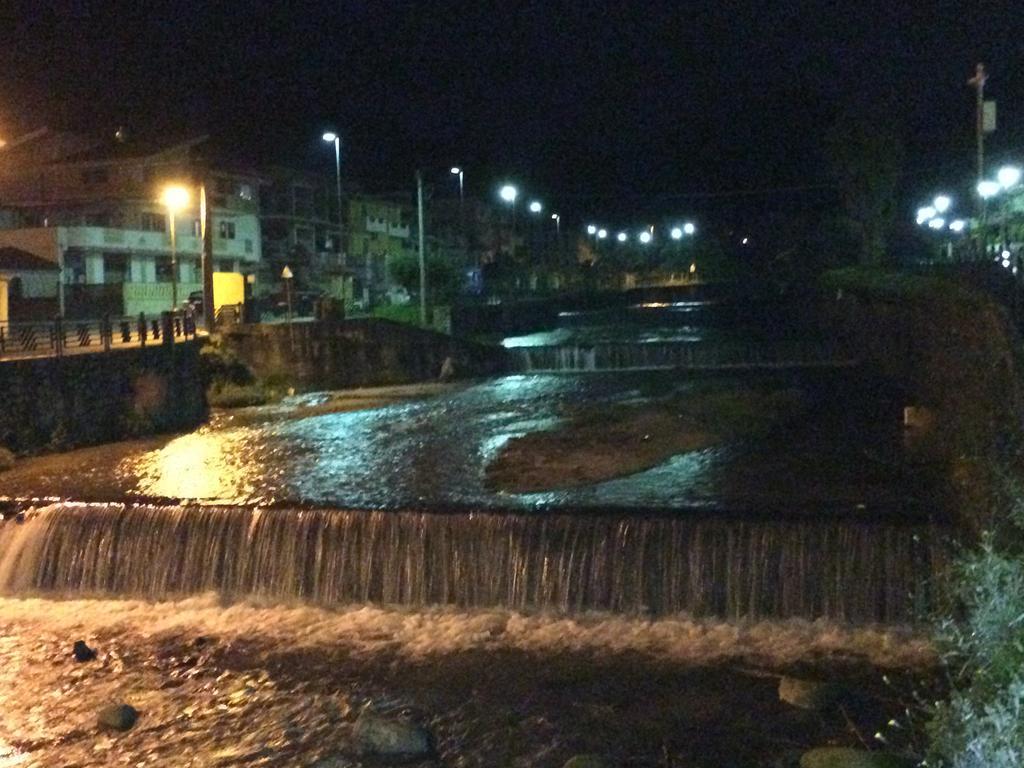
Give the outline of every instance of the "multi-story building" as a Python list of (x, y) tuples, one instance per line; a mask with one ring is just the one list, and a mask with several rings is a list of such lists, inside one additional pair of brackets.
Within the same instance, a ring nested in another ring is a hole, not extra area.
[(366, 194), (351, 194), (347, 201), (348, 216), (345, 227), (347, 266), (354, 279), (356, 296), (360, 297), (365, 308), (393, 289), (391, 266), (397, 259), (416, 257), (413, 221), (414, 213), (413, 204)]
[[(250, 169), (232, 169), (216, 163), (206, 152), (205, 138), (163, 146), (127, 140), (121, 133), (107, 141), (42, 130), (7, 144), (0, 152), (0, 205), (6, 212), (0, 219), (0, 246), (19, 249), (55, 265), (59, 271), (57, 304), (67, 316), (150, 313), (171, 309), (175, 292), (179, 306), (191, 293), (201, 290), (200, 185), (205, 185), (213, 231), (213, 270), (255, 277), (262, 258), (259, 210), (260, 177)], [(185, 188), (187, 199), (172, 215), (163, 201), (164, 191), (172, 185)], [(174, 222), (173, 254), (170, 226)]]
[(262, 267), (259, 281), (260, 293), (270, 293), (279, 283), (281, 274), (286, 266), (290, 269), (299, 288), (325, 291), (339, 298), (345, 298), (345, 286), (351, 282), (345, 280), (345, 256), (338, 224), (339, 212), (336, 187), (333, 181), (316, 174), (278, 167), (261, 172), (263, 182), (260, 195), (260, 213), (262, 240)]

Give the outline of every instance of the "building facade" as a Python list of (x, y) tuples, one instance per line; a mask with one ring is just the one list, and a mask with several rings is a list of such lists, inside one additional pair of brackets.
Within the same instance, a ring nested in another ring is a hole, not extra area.
[[(117, 138), (92, 141), (67, 134), (39, 131), (0, 149), (0, 247), (18, 248), (55, 265), (59, 273), (56, 299), (61, 312), (73, 318), (162, 312), (182, 303), (201, 288), (200, 187), (204, 187), (213, 223), (213, 270), (255, 276), (261, 263), (262, 249), (259, 209), (260, 177), (250, 170), (218, 168), (204, 153), (204, 138), (158, 147)], [(188, 200), (172, 213), (163, 202), (165, 190), (172, 185), (183, 189)]]

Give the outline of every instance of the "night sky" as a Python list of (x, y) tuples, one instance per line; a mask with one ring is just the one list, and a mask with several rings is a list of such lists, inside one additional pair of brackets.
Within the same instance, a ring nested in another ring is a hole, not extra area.
[(178, 3), (3, 3), (0, 48), (0, 136), (9, 137), (44, 124), (109, 132), (121, 124), (137, 135), (211, 132), (253, 162), (284, 162), (331, 169), (331, 152), (318, 138), (324, 127), (338, 127), (344, 136), (345, 175), (382, 189), (408, 187), (416, 166), (443, 185), (450, 164), (465, 165), (470, 190), (487, 195), (506, 177), (570, 215), (616, 221), (673, 212), (738, 217), (754, 209), (805, 205), (830, 182), (820, 144), (838, 109), (854, 102), (879, 107), (905, 137), (907, 153), (904, 195), (929, 194), (933, 185), (968, 180), (972, 170), (973, 93), (966, 83), (976, 62), (984, 60), (990, 72), (989, 95), (999, 102), (999, 131), (990, 139), (994, 157), (1024, 153), (1024, 12), (1020, 3), (816, 2), (520, 2), (516, 3), (384, 2)]

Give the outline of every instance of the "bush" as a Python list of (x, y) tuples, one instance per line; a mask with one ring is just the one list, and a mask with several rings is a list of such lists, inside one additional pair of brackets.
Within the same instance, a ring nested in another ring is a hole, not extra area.
[(15, 463), (15, 456), (11, 451), (1, 446), (0, 447), (0, 471), (4, 471), (12, 468)]
[(272, 394), (263, 386), (259, 384), (248, 384), (242, 385), (225, 382), (214, 382), (207, 391), (207, 399), (211, 406), (222, 408), (237, 408), (264, 405), (272, 400)]
[(240, 385), (249, 385), (253, 383), (255, 378), (251, 370), (233, 353), (224, 347), (214, 343), (205, 344), (200, 353), (200, 373), (204, 387), (209, 388), (216, 383)]
[[(952, 600), (946, 616), (939, 622), (937, 639), (953, 689), (948, 701), (938, 703), (928, 727), (930, 745), (929, 764), (962, 768), (1007, 768), (1024, 765), (1024, 557), (1014, 538), (997, 541), (990, 535), (986, 535), (979, 550), (962, 558), (955, 571), (951, 589)], [(1009, 516), (1018, 530), (1024, 530), (1024, 497), (1018, 496), (1011, 508)]]

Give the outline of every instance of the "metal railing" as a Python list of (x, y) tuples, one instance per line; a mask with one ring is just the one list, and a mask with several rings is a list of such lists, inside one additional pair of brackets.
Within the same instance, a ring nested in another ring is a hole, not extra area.
[(0, 360), (20, 358), (61, 356), (81, 353), (109, 351), (113, 349), (146, 347), (147, 345), (170, 344), (196, 338), (195, 318), (189, 314), (165, 312), (158, 316), (110, 317), (88, 320), (73, 320), (59, 317), (49, 321), (0, 323)]

